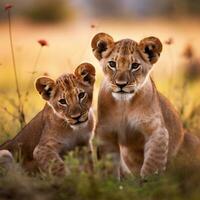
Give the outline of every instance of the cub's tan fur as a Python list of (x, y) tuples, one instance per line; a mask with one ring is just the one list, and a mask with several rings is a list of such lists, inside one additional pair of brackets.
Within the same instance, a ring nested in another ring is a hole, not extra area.
[[(41, 95), (47, 102), (42, 111), (37, 114), (17, 135), (16, 137), (0, 146), (0, 150), (4, 149), (10, 151), (13, 155), (18, 151), (22, 153), (24, 167), (29, 170), (33, 170), (33, 168), (38, 167), (42, 170), (48, 172), (49, 170), (56, 175), (61, 175), (67, 172), (67, 169), (61, 156), (77, 147), (87, 146), (90, 154), (91, 152), (90, 140), (92, 133), (94, 124), (93, 115), (91, 108), (93, 93), (93, 87), (95, 79), (95, 69), (90, 63), (84, 63), (77, 67), (74, 74), (64, 74), (55, 81), (47, 77), (38, 78), (36, 82), (36, 88)], [(0, 151), (0, 155), (4, 155), (3, 152)]]
[(159, 39), (154, 37), (148, 37), (142, 40), (138, 43), (130, 39), (125, 39), (115, 42), (112, 37), (104, 33), (100, 33), (93, 37), (91, 45), (95, 56), (99, 61), (105, 76), (99, 93), (98, 106), (98, 115), (95, 135), (97, 139), (98, 146), (97, 150), (98, 158), (110, 153), (114, 160), (113, 162), (116, 170), (122, 174), (131, 173), (138, 175), (144, 178), (154, 173), (158, 173), (164, 170), (169, 160), (176, 155), (184, 139), (184, 133), (182, 124), (176, 111), (167, 99), (161, 94), (157, 90), (152, 80), (149, 76), (153, 65), (158, 59), (162, 50), (162, 45)]

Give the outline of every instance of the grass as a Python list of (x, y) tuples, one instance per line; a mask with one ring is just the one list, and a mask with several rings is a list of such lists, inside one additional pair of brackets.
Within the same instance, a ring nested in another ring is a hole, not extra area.
[[(97, 22), (95, 28), (91, 28), (90, 22), (86, 23), (50, 25), (37, 26), (21, 21), (16, 20), (13, 26), (15, 30), (14, 39), (14, 46), (16, 61), (18, 67), (19, 83), (22, 94), (25, 94), (30, 80), (46, 73), (55, 78), (64, 72), (71, 72), (80, 63), (86, 61), (93, 63), (96, 66), (97, 76), (95, 85), (94, 108), (96, 112), (96, 107), (98, 91), (102, 77), (102, 72), (97, 62), (91, 52), (90, 41), (94, 34), (101, 31), (108, 32), (117, 39), (128, 37), (138, 40), (146, 36), (153, 35), (158, 36), (163, 41), (167, 40), (170, 36), (174, 39), (174, 43), (170, 45), (164, 45), (164, 49), (153, 75), (158, 89), (170, 99), (180, 113), (185, 127), (192, 129), (194, 133), (200, 134), (200, 109), (198, 105), (200, 92), (199, 89), (199, 79), (192, 82), (188, 81), (186, 85), (183, 87), (184, 80), (182, 74), (184, 59), (181, 55), (182, 50), (185, 44), (191, 42), (198, 54), (198, 45), (200, 29), (195, 22), (191, 23), (187, 21), (176, 23), (156, 20), (140, 22), (124, 22), (120, 26), (116, 23), (111, 21)], [(140, 200), (159, 200), (163, 199), (178, 200), (199, 200), (200, 192), (199, 180), (200, 180), (199, 164), (188, 160), (184, 161), (177, 161), (171, 165), (166, 174), (158, 177), (152, 177), (150, 181), (141, 186), (138, 180), (133, 177), (120, 183), (103, 171), (102, 163), (97, 163), (95, 167), (95, 172), (93, 176), (86, 174), (79, 170), (78, 163), (71, 153), (66, 159), (66, 164), (70, 166), (72, 172), (70, 176), (59, 178), (44, 175), (28, 176), (17, 164), (6, 173), (1, 172), (0, 177), (0, 199), (25, 199), (36, 200), (45, 199), (92, 200), (104, 200), (108, 199), (113, 200), (125, 200), (129, 199)], [(0, 143), (13, 136), (20, 130), (20, 126), (17, 116), (17, 101), (15, 85), (10, 58), (10, 49), (8, 45), (8, 39), (7, 24), (0, 22), (0, 32), (5, 40), (1, 42), (0, 53), (0, 107), (1, 111), (0, 120)], [(29, 90), (28, 98), (23, 103), (27, 122), (43, 107), (44, 102), (34, 89), (33, 83)], [(43, 50), (37, 65), (37, 72), (33, 74), (32, 72), (35, 66), (34, 61), (38, 53), (38, 47), (37, 40), (41, 38), (47, 39), (49, 46)], [(152, 28), (150, 32), (148, 28)]]
[(57, 200), (55, 199), (63, 200), (67, 199), (72, 200), (94, 200), (92, 199), (100, 200), (104, 199), (117, 200), (119, 199), (124, 200), (132, 199), (139, 200), (180, 200), (198, 200), (200, 193), (200, 184), (199, 186), (200, 173), (198, 173), (200, 165), (196, 163), (187, 163), (181, 164), (173, 163), (172, 167), (167, 172), (165, 175), (157, 177), (153, 177), (145, 184), (141, 185), (137, 179), (131, 178), (121, 182), (116, 181), (113, 177), (107, 176), (102, 177), (102, 173), (97, 168), (93, 176), (91, 176), (82, 172), (76, 172), (77, 166), (73, 166), (71, 175), (62, 178), (39, 176), (40, 175), (32, 177), (28, 176), (17, 166), (5, 175), (7, 176), (1, 175), (0, 188), (0, 195), (1, 199), (41, 199), (45, 200), (48, 199)]

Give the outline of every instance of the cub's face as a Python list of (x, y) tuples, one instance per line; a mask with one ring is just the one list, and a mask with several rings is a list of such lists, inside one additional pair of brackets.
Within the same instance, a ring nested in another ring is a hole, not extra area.
[(75, 70), (74, 74), (65, 74), (60, 77), (55, 81), (47, 77), (42, 77), (37, 79), (36, 84), (36, 88), (42, 96), (48, 103), (52, 108), (57, 116), (67, 121), (70, 126), (76, 126), (82, 124), (88, 120), (88, 113), (92, 103), (93, 91), (93, 87), (95, 80), (95, 69), (92, 65), (87, 63), (83, 63)]
[(154, 37), (149, 37), (144, 39), (138, 43), (134, 41), (129, 39), (125, 39), (115, 42), (112, 37), (107, 34), (103, 33), (96, 34), (93, 39), (91, 44), (95, 57), (99, 60), (102, 67), (105, 75), (113, 94), (133, 94), (139, 90), (145, 83), (148, 77), (153, 64), (157, 61), (159, 57), (162, 50), (162, 45), (159, 39)]

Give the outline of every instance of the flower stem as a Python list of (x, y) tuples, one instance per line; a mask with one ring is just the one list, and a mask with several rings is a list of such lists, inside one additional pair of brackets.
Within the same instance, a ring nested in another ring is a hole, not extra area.
[(10, 9), (7, 10), (8, 14), (9, 30), (9, 35), (11, 50), (13, 66), (14, 75), (15, 79), (16, 89), (17, 94), (19, 103), (18, 109), (19, 115), (19, 121), (22, 129), (23, 125), (24, 127), (25, 121), (25, 116), (23, 110), (23, 105), (21, 99), (21, 95), (19, 85), (19, 83), (17, 75), (17, 70), (16, 66), (14, 50), (13, 46), (12, 29), (11, 22), (11, 18)]
[(33, 71), (32, 71), (30, 79), (28, 85), (25, 95), (25, 99), (26, 101), (29, 94), (29, 88), (31, 87), (33, 78), (35, 73), (36, 73), (36, 71), (38, 64), (39, 60), (41, 56), (43, 46), (40, 46), (40, 48), (36, 58), (35, 61), (33, 68)]

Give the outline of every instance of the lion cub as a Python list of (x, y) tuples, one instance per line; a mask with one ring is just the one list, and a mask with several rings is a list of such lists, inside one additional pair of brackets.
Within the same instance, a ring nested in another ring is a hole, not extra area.
[(23, 164), (26, 169), (33, 170), (35, 166), (40, 169), (47, 172), (51, 171), (52, 174), (57, 175), (62, 175), (66, 173), (67, 169), (62, 158), (63, 155), (76, 147), (88, 146), (89, 153), (91, 153), (90, 139), (92, 135), (94, 123), (93, 114), (91, 107), (93, 95), (93, 87), (95, 80), (95, 69), (90, 63), (84, 63), (79, 65), (73, 74), (65, 74), (61, 76), (55, 81), (48, 77), (41, 77), (36, 80), (36, 88), (43, 98), (47, 102), (43, 109), (18, 133), (16, 137), (0, 146), (0, 152), (3, 158), (9, 157), (9, 151), (6, 155), (6, 150), (10, 151), (13, 154), (20, 150), (23, 158)]
[(131, 173), (139, 175), (143, 178), (153, 174), (165, 170), (167, 162), (176, 155), (184, 139), (184, 133), (182, 124), (176, 111), (167, 99), (157, 91), (156, 87), (150, 76), (153, 64), (156, 63), (162, 50), (162, 45), (159, 39), (155, 37), (149, 37), (145, 38), (138, 43), (130, 39), (125, 39), (115, 42), (110, 35), (103, 33), (98, 33), (92, 40), (91, 44), (94, 55), (99, 61), (105, 76), (99, 93), (98, 104), (98, 116), (95, 134), (97, 141), (97, 155), (99, 158), (109, 153), (112, 155), (116, 173), (124, 174)]

